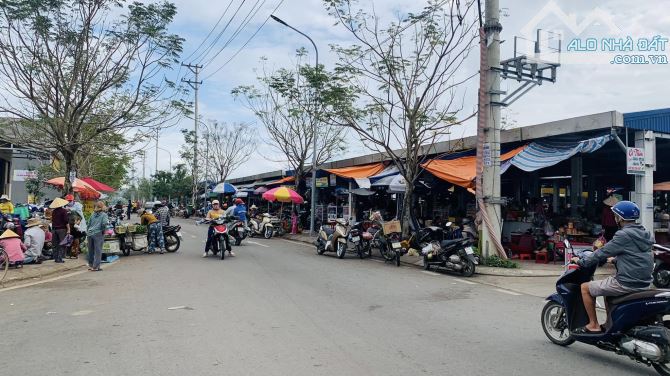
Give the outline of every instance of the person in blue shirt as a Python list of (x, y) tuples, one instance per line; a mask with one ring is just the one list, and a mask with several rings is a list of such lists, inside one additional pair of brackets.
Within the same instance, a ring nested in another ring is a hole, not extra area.
[(237, 217), (247, 225), (247, 208), (243, 200), (239, 198), (238, 197), (235, 201), (235, 206), (233, 211), (233, 215)]

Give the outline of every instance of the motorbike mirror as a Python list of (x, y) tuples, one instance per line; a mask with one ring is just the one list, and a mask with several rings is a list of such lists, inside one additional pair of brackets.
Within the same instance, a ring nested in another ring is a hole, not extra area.
[(565, 244), (566, 249), (569, 248), (571, 248), (571, 245), (569, 241), (567, 240), (569, 239), (565, 239), (564, 242), (564, 246)]
[(446, 227), (451, 227), (452, 226), (452, 222), (450, 221), (448, 221), (445, 226)]

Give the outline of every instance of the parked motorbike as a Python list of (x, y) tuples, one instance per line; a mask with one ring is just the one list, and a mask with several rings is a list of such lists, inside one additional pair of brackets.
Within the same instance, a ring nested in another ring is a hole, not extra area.
[(220, 252), (221, 254), (221, 260), (225, 260), (225, 251), (231, 251), (230, 238), (229, 232), (228, 228), (227, 219), (223, 217), (218, 218), (213, 220), (205, 220), (201, 223), (206, 223), (213, 227), (214, 232), (212, 236), (211, 249), (213, 254), (216, 255)]
[[(670, 314), (670, 290), (645, 290), (607, 299), (608, 307), (608, 321), (603, 327), (603, 332), (583, 334), (574, 333), (575, 329), (582, 327), (588, 323), (588, 318), (582, 301), (581, 284), (592, 280), (596, 266), (588, 268), (580, 267), (569, 270), (560, 277), (556, 284), (556, 293), (548, 297), (541, 314), (541, 323), (544, 331), (549, 340), (558, 345), (567, 346), (577, 341), (626, 356), (636, 361), (653, 367), (661, 375), (670, 376), (670, 322), (663, 319), (664, 315)], [(566, 249), (573, 249), (566, 239), (565, 244)]]
[(440, 241), (419, 241), (417, 245), (421, 251), (423, 258), (424, 269), (429, 270), (431, 266), (436, 266), (445, 268), (448, 270), (457, 272), (466, 277), (470, 277), (475, 273), (475, 269), (479, 262), (477, 255), (474, 254), (473, 244), (472, 240), (465, 238), (460, 239), (446, 240)]
[(371, 242), (372, 236), (363, 236), (367, 233), (364, 229), (364, 222), (356, 222), (351, 228), (348, 233), (347, 237), (347, 249), (349, 248), (348, 244), (352, 244), (352, 248), (361, 259), (367, 257), (371, 257), (372, 253), (372, 249)]
[(321, 226), (315, 244), (318, 255), (321, 255), (326, 252), (336, 252), (338, 258), (342, 259), (346, 255), (347, 236), (349, 231), (346, 219), (340, 218), (335, 221), (334, 226), (326, 225)]
[(240, 247), (242, 240), (246, 239), (248, 232), (245, 223), (239, 219), (235, 219), (230, 225), (230, 232), (231, 236), (235, 239), (235, 245)]
[(180, 245), (183, 238), (181, 232), (181, 225), (169, 225), (163, 228), (163, 233), (166, 251), (171, 252), (175, 252), (179, 249)]
[(269, 213), (263, 213), (260, 218), (253, 218), (250, 220), (251, 230), (249, 235), (252, 237), (255, 236), (262, 236), (266, 239), (270, 239), (274, 234), (275, 231), (274, 226), (271, 222), (271, 217)]
[(653, 284), (658, 288), (667, 288), (670, 284), (670, 248), (665, 247), (654, 243), (654, 259), (655, 263), (653, 273)]

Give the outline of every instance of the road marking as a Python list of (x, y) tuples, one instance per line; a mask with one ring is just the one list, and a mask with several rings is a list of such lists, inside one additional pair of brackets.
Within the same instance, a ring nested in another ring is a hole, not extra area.
[(247, 241), (247, 243), (253, 244), (263, 247), (270, 248), (270, 246), (255, 242), (251, 241)]
[(438, 273), (425, 270), (421, 271), (422, 273), (434, 276), (438, 276), (442, 275)]
[(195, 235), (191, 235), (191, 238), (196, 238), (196, 236)]
[(71, 316), (81, 316), (88, 315), (94, 312), (95, 311), (89, 310), (81, 310), (83, 311), (78, 311), (71, 314)]
[(454, 280), (464, 284), (473, 285), (477, 284), (474, 282), (473, 282), (458, 278), (455, 278)]
[(506, 290), (502, 289), (494, 289), (495, 291), (510, 295), (517, 296), (521, 296), (522, 294)]

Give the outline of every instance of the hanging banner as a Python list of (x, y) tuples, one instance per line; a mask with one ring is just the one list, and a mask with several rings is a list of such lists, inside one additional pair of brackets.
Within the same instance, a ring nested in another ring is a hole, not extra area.
[(31, 170), (20, 170), (16, 169), (18, 170), (13, 170), (13, 181), (24, 181), (33, 179), (37, 179), (37, 171)]
[(645, 175), (645, 156), (644, 149), (640, 148), (632, 148), (628, 147), (627, 150), (627, 173), (633, 175)]

